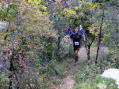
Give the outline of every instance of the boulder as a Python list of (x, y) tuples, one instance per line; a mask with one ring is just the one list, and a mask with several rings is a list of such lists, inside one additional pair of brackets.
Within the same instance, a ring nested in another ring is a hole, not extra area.
[(107, 89), (107, 85), (101, 83), (100, 82), (97, 86), (98, 89)]
[(5, 31), (7, 28), (9, 24), (7, 21), (0, 21), (0, 32)]
[(118, 86), (119, 89), (119, 69), (117, 69), (111, 68), (113, 69), (108, 69), (103, 72), (101, 76), (106, 78), (110, 78), (116, 81), (116, 83)]

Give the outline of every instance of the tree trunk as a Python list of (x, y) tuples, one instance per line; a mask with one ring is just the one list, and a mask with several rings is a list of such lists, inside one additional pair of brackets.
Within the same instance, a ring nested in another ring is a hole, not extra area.
[[(87, 59), (90, 60), (90, 53), (91, 49), (90, 51), (92, 44), (93, 43), (95, 38), (94, 37), (90, 40), (92, 41), (90, 43), (89, 39), (86, 39), (85, 45), (87, 54)], [(89, 41), (89, 42), (88, 43), (88, 41)]]
[(57, 49), (56, 50), (56, 55), (59, 61), (60, 61), (60, 52), (61, 44), (60, 46), (61, 40), (61, 31), (59, 29), (57, 34), (58, 34), (57, 44), (56, 42)]
[[(10, 58), (10, 66), (9, 70), (11, 73), (9, 77), (9, 81), (10, 79), (9, 84), (9, 89), (15, 89), (13, 88), (17, 89), (21, 88), (19, 86), (19, 80), (17, 76), (17, 71), (16, 73), (17, 68), (14, 67), (17, 67), (13, 65), (15, 65), (15, 60), (16, 62), (19, 58), (16, 59), (15, 56), (18, 54), (15, 48), (16, 48), (17, 45), (14, 44), (16, 40), (16, 35), (17, 35), (14, 31), (12, 37), (12, 43), (11, 41), (12, 45), (12, 54)], [(21, 18), (20, 13), (18, 10), (16, 17), (16, 32), (20, 32), (21, 26)], [(13, 84), (16, 79), (17, 82), (14, 87)], [(18, 0), (17, 5), (20, 5), (19, 3), (20, 3)], [(10, 29), (12, 29), (11, 24), (9, 30)], [(15, 3), (14, 2), (14, 1), (11, 0), (11, 2)], [(10, 24), (12, 23), (8, 23)], [(19, 7), (20, 6), (18, 6), (18, 7)], [(14, 80), (14, 78), (15, 78), (15, 79)]]
[(12, 81), (13, 75), (10, 75), (9, 78), (9, 89), (13, 89), (12, 83), (13, 85)]
[(104, 8), (102, 8), (103, 10), (101, 22), (99, 34), (98, 38), (98, 42), (97, 47), (98, 45), (97, 50), (95, 63), (97, 63), (99, 55), (100, 46), (102, 39), (102, 29), (104, 18)]
[(11, 73), (9, 77), (9, 89), (13, 89), (13, 81), (14, 73), (15, 69), (13, 61), (14, 61), (14, 51), (13, 51), (11, 56), (10, 59), (10, 66), (9, 70)]
[(57, 42), (57, 48), (59, 52), (60, 46), (61, 38), (59, 34)]
[(90, 60), (90, 46), (91, 48), (90, 44), (87, 48), (87, 59)]

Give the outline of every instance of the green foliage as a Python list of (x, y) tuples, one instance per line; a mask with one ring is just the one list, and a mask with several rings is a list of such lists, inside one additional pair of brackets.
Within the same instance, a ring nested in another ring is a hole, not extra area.
[(93, 2), (102, 3), (108, 2), (113, 0), (93, 0)]
[(76, 75), (74, 79), (76, 80), (76, 83), (73, 89), (97, 89), (98, 86), (104, 87), (103, 86), (109, 87), (105, 89), (117, 89), (117, 85), (116, 85), (114, 80), (105, 78), (98, 75), (102, 73), (102, 71), (111, 67), (114, 67), (115, 65), (116, 64), (111, 64), (111, 61), (110, 64), (108, 59), (108, 61), (104, 60), (100, 62), (98, 61), (99, 64), (96, 65), (89, 62), (88, 61), (88, 66), (86, 62), (81, 62), (78, 70), (78, 68), (74, 71), (76, 71), (75, 73)]
[(61, 4), (59, 3), (58, 3), (53, 6), (53, 7), (49, 5), (48, 8), (48, 12), (49, 18), (53, 23), (53, 27), (54, 25), (55, 30), (61, 30), (65, 28), (66, 26), (66, 19), (63, 15), (63, 8)]
[(97, 89), (97, 87), (108, 87), (105, 89), (118, 89), (116, 84), (114, 80), (113, 79), (105, 78), (98, 75), (101, 75), (104, 70), (110, 68), (119, 68), (115, 66), (119, 65), (118, 64), (118, 62), (114, 62), (113, 58), (110, 57), (111, 56), (109, 53), (109, 57), (99, 57), (100, 60), (98, 60), (97, 64), (92, 63), (93, 61), (93, 59), (91, 63), (91, 61), (85, 62), (87, 61), (83, 62), (80, 62), (79, 66), (77, 67), (76, 68), (75, 73), (74, 71), (75, 76), (74, 78), (76, 82), (76, 86), (75, 84), (74, 89)]
[(82, 84), (78, 83), (80, 84), (77, 83), (73, 89), (97, 89), (96, 84), (97, 83), (95, 83), (91, 81), (92, 82), (85, 83), (80, 83)]
[(47, 15), (47, 7), (45, 6), (46, 2), (43, 0), (27, 0), (26, 2), (30, 5), (38, 9), (38, 11), (45, 15), (46, 13)]
[(13, 4), (8, 5), (6, 4), (1, 5), (0, 10), (0, 19), (4, 20), (13, 19), (15, 16), (16, 18), (17, 10), (17, 5), (13, 3)]
[(32, 4), (36, 3), (34, 4), (40, 4), (42, 0), (28, 0), (28, 3), (34, 3)]
[[(106, 78), (99, 76), (97, 76), (95, 80), (88, 82), (80, 83), (76, 83), (76, 84), (73, 89), (114, 89), (118, 89), (118, 88), (114, 80)], [(100, 87), (101, 88), (99, 88), (99, 87)]]
[(107, 89), (118, 89), (118, 87), (116, 83), (115, 84), (115, 80), (109, 78), (105, 78), (100, 76), (97, 76), (96, 79), (96, 83), (99, 84), (104, 84), (105, 85)]
[(106, 44), (110, 44), (111, 38), (110, 40), (111, 34), (109, 33), (107, 34), (105, 34), (103, 40), (104, 43)]
[(77, 83), (83, 83), (81, 82), (85, 83), (83, 82), (89, 82), (93, 80), (95, 80), (96, 76), (97, 76), (102, 73), (105, 69), (112, 68), (116, 68), (116, 67), (118, 64), (118, 62), (113, 62), (111, 57), (110, 56), (108, 57), (99, 57), (100, 60), (98, 60), (97, 64), (94, 64), (94, 60), (90, 61), (88, 61), (80, 62), (80, 63), (79, 67), (78, 65), (75, 71), (74, 69), (74, 73), (76, 73), (76, 75), (74, 79), (75, 79)]
[(84, 63), (83, 61), (80, 65), (79, 69), (76, 70), (76, 72), (78, 72), (76, 76), (75, 77), (76, 82), (78, 83), (79, 82), (80, 83), (85, 81), (86, 82), (92, 81), (94, 79), (96, 79), (94, 78), (98, 75), (97, 74), (101, 73), (101, 71), (100, 67), (95, 65), (96, 64), (86, 65), (89, 63)]
[(64, 10), (64, 14), (68, 16), (72, 15), (76, 15), (76, 11), (72, 9), (65, 8)]
[(4, 89), (8, 88), (7, 84), (9, 81), (8, 76), (4, 73), (0, 73), (0, 89)]
[[(28, 64), (24, 74), (23, 73), (21, 85), (22, 89), (27, 89), (30, 87), (33, 89), (47, 89), (47, 88), (52, 82), (58, 84), (62, 82), (58, 80), (57, 80), (59, 76), (63, 77), (65, 69), (66, 68), (70, 66), (70, 63), (66, 60), (68, 56), (72, 58), (73, 52), (73, 47), (68, 43), (61, 41), (64, 35), (64, 33), (63, 33), (67, 27), (71, 27), (73, 28), (77, 27), (81, 24), (83, 25), (86, 30), (88, 30), (88, 36), (94, 35), (91, 37), (94, 37), (98, 35), (100, 27), (101, 20), (100, 17), (102, 17), (102, 10), (100, 6), (103, 1), (107, 3), (108, 0), (95, 0), (95, 3), (84, 0), (79, 0), (77, 1), (81, 4), (77, 6), (73, 6), (69, 0), (69, 5), (66, 9), (60, 3), (56, 1), (55, 3), (48, 3), (43, 0), (23, 0), (20, 5), (16, 5), (15, 3), (10, 4), (7, 8), (5, 3), (4, 5), (0, 4), (0, 19), (3, 20), (10, 20), (12, 25), (10, 29), (11, 30), (6, 33), (1, 33), (1, 43), (5, 43), (4, 44), (0, 44), (2, 49), (4, 49), (3, 45), (7, 48), (11, 47), (12, 36), (10, 36), (11, 32), (16, 31), (16, 17), (18, 11), (20, 11), (21, 22), (22, 24), (19, 32), (23, 32), (17, 36), (15, 40), (19, 43), (18, 44), (15, 50), (19, 51), (19, 52), (23, 51), (26, 57)], [(96, 89), (96, 81), (99, 83), (104, 83), (108, 85), (109, 85), (109, 89), (115, 89), (116, 89), (116, 87), (112, 88), (113, 87), (110, 88), (110, 84), (114, 81), (111, 80), (99, 78), (95, 79), (98, 74), (102, 73), (102, 71), (108, 68), (114, 67), (119, 68), (119, 59), (118, 54), (119, 56), (118, 49), (118, 45), (116, 45), (117, 47), (111, 51), (109, 55), (104, 58), (100, 57), (96, 66), (93, 62), (94, 60), (87, 61), (80, 63), (78, 67), (74, 70), (76, 74), (75, 79), (77, 83), (74, 89)], [(107, 22), (106, 24), (104, 21), (103, 28), (103, 32), (107, 34), (104, 37), (103, 41), (106, 45), (110, 45), (107, 43), (111, 43), (115, 41), (114, 40), (110, 38), (115, 28), (114, 29), (109, 27), (108, 28), (106, 27), (113, 24), (107, 24), (109, 19), (104, 17)], [(0, 88), (3, 89), (7, 89), (9, 81), (5, 74), (10, 74), (8, 73), (1, 73), (0, 76)], [(58, 50), (61, 61), (59, 62), (58, 63), (56, 59), (59, 57), (54, 54), (57, 54), (57, 41), (59, 37), (61, 38), (60, 42), (60, 49)], [(23, 37), (26, 39), (24, 44), (22, 44), (23, 39), (21, 38)], [(3, 38), (7, 35), (8, 37), (6, 42)], [(104, 4), (106, 9), (107, 10), (108, 5)], [(17, 77), (21, 78), (19, 73)], [(19, 61), (20, 63), (22, 59), (22, 57)], [(79, 13), (75, 12), (79, 10)], [(88, 81), (92, 81), (92, 83), (90, 82)], [(16, 66), (15, 63), (14, 66)], [(19, 66), (19, 64), (16, 65)], [(93, 39), (88, 39), (91, 40)]]
[(109, 78), (105, 78), (101, 76), (97, 76), (96, 79), (96, 83), (100, 83), (108, 85), (113, 84), (111, 83), (115, 84), (115, 80)]

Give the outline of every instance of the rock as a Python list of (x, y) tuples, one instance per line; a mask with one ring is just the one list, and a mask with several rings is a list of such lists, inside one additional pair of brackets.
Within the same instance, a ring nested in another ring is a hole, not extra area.
[(107, 85), (101, 83), (100, 82), (97, 86), (98, 89), (106, 89), (107, 87)]
[(9, 24), (7, 21), (0, 21), (0, 32), (7, 29), (7, 28)]
[(101, 76), (106, 78), (110, 78), (116, 81), (116, 83), (118, 86), (119, 89), (119, 69), (115, 69), (113, 68), (111, 69), (105, 70)]

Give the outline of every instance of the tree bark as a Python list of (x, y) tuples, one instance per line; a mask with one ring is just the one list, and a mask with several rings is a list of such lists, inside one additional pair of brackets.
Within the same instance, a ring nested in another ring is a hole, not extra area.
[(87, 59), (90, 60), (90, 46), (88, 46), (87, 49)]
[(102, 39), (102, 29), (104, 18), (104, 8), (102, 7), (103, 12), (102, 15), (100, 28), (98, 38), (98, 42), (97, 46), (99, 47), (97, 47), (96, 58), (95, 63), (97, 64), (98, 59), (99, 55), (100, 46)]
[[(17, 45), (14, 44), (16, 40), (16, 34), (17, 36), (18, 32), (20, 32), (21, 26), (21, 18), (19, 10), (17, 11), (16, 20), (16, 24), (15, 22), (16, 26), (16, 30), (17, 31), (11, 32), (13, 33), (12, 38), (12, 43), (11, 41), (12, 45), (12, 49), (11, 47), (12, 51), (11, 49), (12, 53), (12, 54), (10, 58), (10, 66), (9, 70), (11, 73), (9, 77), (9, 81), (10, 79), (9, 84), (9, 89), (15, 89), (13, 88), (18, 89), (20, 88), (19, 85), (19, 80), (17, 75), (17, 71), (18, 69), (14, 67), (17, 67), (13, 65), (15, 65), (15, 60), (16, 62), (19, 58), (16, 59), (15, 57), (18, 53), (15, 48), (16, 48)], [(17, 82), (15, 86), (13, 86), (13, 81), (15, 81), (16, 79)], [(18, 0), (17, 5), (20, 5), (19, 2), (20, 4), (19, 0)], [(11, 0), (11, 2), (15, 3), (14, 2), (14, 1)], [(11, 25), (9, 29), (12, 29)], [(15, 33), (16, 32), (17, 32), (17, 34)], [(14, 79), (15, 76), (15, 80)], [(18, 6), (18, 7), (19, 7), (20, 6)], [(10, 23), (9, 22), (9, 24), (10, 24)]]
[(10, 79), (9, 84), (9, 89), (13, 89), (13, 81), (14, 73), (15, 69), (13, 61), (14, 61), (14, 50), (13, 52), (14, 48), (12, 51), (12, 54), (9, 60), (10, 60), (10, 66), (9, 70), (11, 73), (9, 77), (9, 81)]
[(60, 53), (61, 45), (60, 45), (62, 37), (61, 39), (61, 29), (59, 29), (57, 34), (58, 36), (57, 43), (56, 44), (57, 48), (56, 51), (56, 55), (59, 61), (60, 61)]
[(94, 39), (92, 39), (91, 42), (90, 41), (87, 45), (87, 59), (90, 60), (90, 53), (91, 49), (90, 51), (93, 41), (94, 43)]
[[(84, 41), (85, 46), (87, 54), (87, 59), (90, 60), (90, 51), (92, 50), (90, 50), (95, 38), (93, 36), (92, 39), (91, 39), (86, 38), (86, 41)], [(89, 39), (90, 40), (92, 41), (90, 43)]]

